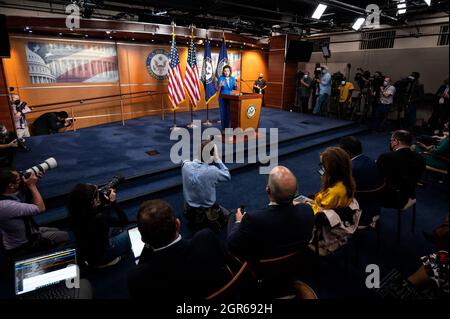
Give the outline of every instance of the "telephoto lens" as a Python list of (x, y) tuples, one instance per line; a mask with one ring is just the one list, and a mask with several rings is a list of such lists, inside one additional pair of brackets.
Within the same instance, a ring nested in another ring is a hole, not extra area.
[(36, 176), (37, 175), (41, 172), (41, 173), (45, 173), (46, 171), (57, 167), (57, 161), (52, 157), (47, 159), (42, 163), (27, 169), (23, 174), (23, 175), (25, 178), (29, 178), (30, 177), (32, 172), (34, 172)]

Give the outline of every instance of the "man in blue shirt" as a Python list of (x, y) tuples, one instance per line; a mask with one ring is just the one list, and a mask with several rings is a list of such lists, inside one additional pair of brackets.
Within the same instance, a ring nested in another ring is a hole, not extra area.
[(327, 113), (327, 107), (328, 99), (331, 94), (331, 87), (332, 81), (330, 73), (329, 74), (328, 69), (325, 65), (322, 68), (322, 75), (319, 82), (319, 79), (318, 82), (320, 88), (319, 95), (317, 99), (316, 104), (313, 111), (314, 114), (319, 114), (323, 115)]
[(216, 199), (216, 185), (220, 182), (230, 181), (231, 177), (228, 168), (224, 165), (219, 156), (216, 145), (211, 140), (202, 141), (197, 159), (190, 161), (187, 160), (183, 162), (182, 171), (183, 189), (183, 193), (185, 201), (185, 212), (186, 218), (192, 222), (196, 226), (201, 228), (209, 224), (210, 221), (214, 221), (214, 226), (223, 227), (221, 218), (228, 215), (228, 212), (217, 204)]

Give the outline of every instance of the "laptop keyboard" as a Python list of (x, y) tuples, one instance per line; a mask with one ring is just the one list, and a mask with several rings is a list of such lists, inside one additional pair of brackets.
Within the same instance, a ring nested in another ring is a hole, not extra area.
[(37, 292), (29, 295), (24, 298), (29, 299), (42, 299), (46, 300), (57, 299), (75, 299), (77, 294), (78, 289), (74, 288), (67, 288), (64, 284), (63, 286), (51, 287), (41, 289)]

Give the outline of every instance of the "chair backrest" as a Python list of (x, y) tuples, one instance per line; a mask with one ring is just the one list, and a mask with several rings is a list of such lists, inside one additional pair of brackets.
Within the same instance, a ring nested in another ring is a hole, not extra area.
[(236, 291), (236, 290), (239, 285), (240, 280), (244, 274), (245, 271), (248, 266), (248, 262), (244, 262), (241, 266), (237, 273), (223, 286), (208, 296), (207, 295), (206, 300), (216, 300), (218, 299), (225, 300), (229, 298), (227, 297), (233, 295), (233, 292)]
[(383, 179), (379, 185), (372, 189), (366, 190), (357, 190), (355, 193), (355, 197), (359, 204), (362, 211), (362, 220), (363, 218), (362, 224), (371, 223), (374, 215), (379, 215), (382, 205), (381, 194), (384, 189), (386, 185), (386, 179)]

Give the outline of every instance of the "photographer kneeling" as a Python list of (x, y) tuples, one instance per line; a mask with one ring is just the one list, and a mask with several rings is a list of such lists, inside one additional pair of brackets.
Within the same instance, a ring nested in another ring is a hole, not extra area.
[(68, 119), (68, 113), (64, 111), (59, 112), (51, 112), (45, 113), (39, 116), (33, 123), (33, 135), (44, 135), (58, 133), (60, 129), (70, 127), (73, 123), (73, 119)]
[[(38, 178), (33, 171), (27, 179), (16, 171), (9, 168), (0, 169), (0, 230), (3, 236), (3, 243), (7, 252), (20, 254), (35, 250), (46, 249), (52, 246), (66, 243), (69, 238), (68, 233), (55, 228), (43, 227), (38, 227), (31, 217), (45, 211), (45, 205), (41, 195), (36, 185)], [(31, 198), (31, 204), (27, 203), (29, 198)], [(42, 173), (38, 175), (41, 177)]]
[[(76, 239), (77, 247), (81, 257), (89, 266), (100, 267), (111, 265), (120, 261), (122, 255), (130, 251), (131, 247), (128, 234), (123, 229), (128, 223), (128, 219), (124, 211), (117, 206), (116, 201), (116, 193), (115, 189), (111, 188), (106, 192), (100, 191), (97, 185), (79, 183), (76, 185), (70, 194), (68, 208), (71, 218), (72, 226)], [(116, 219), (111, 215), (113, 209), (117, 214)]]

